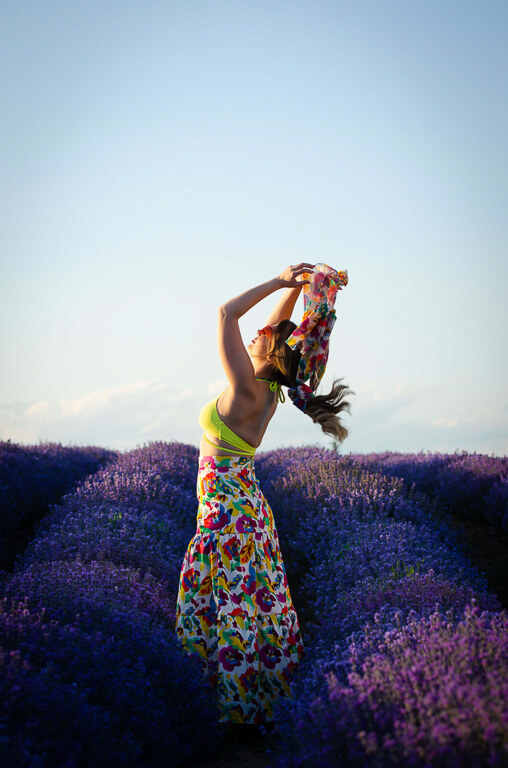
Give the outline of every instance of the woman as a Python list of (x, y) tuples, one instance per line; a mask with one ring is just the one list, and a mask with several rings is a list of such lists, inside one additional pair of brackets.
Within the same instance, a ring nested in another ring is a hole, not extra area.
[[(202, 661), (204, 674), (217, 692), (221, 722), (260, 724), (273, 720), (273, 703), (278, 697), (291, 695), (289, 684), (304, 652), (297, 615), (292, 602), (272, 511), (259, 487), (254, 468), (254, 455), (276, 410), (279, 401), (284, 401), (281, 385), (287, 386), (292, 400), (326, 431), (340, 440), (346, 439), (347, 431), (340, 423), (337, 413), (350, 404), (340, 401), (347, 388), (335, 382), (329, 396), (315, 396), (301, 379), (305, 359), (299, 350), (285, 343), (298, 328), (290, 319), (302, 286), (311, 284), (313, 265), (303, 263), (286, 268), (278, 277), (253, 288), (222, 305), (219, 310), (218, 337), (219, 355), (228, 380), (228, 387), (202, 409), (198, 420), (204, 431), (201, 443), (197, 487), (199, 502), (196, 533), (189, 545), (182, 565), (176, 615), (176, 634), (188, 652), (197, 654)], [(239, 329), (238, 319), (260, 301), (282, 287), (287, 289), (268, 318), (267, 324), (245, 349)]]

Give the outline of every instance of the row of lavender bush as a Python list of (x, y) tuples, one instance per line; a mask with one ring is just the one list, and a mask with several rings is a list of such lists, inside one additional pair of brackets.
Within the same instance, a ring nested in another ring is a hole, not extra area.
[(65, 447), (57, 443), (41, 443), (37, 445), (20, 445), (9, 441), (0, 441), (0, 567), (4, 566), (6, 553), (6, 540), (10, 540), (15, 532), (31, 526), (45, 514), (50, 504), (54, 504), (80, 480), (94, 472), (117, 456), (119, 452), (91, 446), (83, 447), (70, 446)]
[(34, 538), (10, 575), (5, 574), (0, 605), (0, 766), (128, 767), (195, 765), (205, 746), (208, 754), (221, 745), (215, 693), (204, 684), (198, 660), (185, 653), (174, 632), (177, 587), (182, 560), (189, 541), (195, 531), (197, 503), (195, 495), (197, 449), (181, 444), (155, 443), (119, 456), (116, 461), (79, 484), (37, 527)]
[(426, 767), (505, 766), (508, 758), (508, 614), (461, 551), (459, 540), (447, 526), (439, 502), (406, 487), (402, 480), (355, 466), (349, 459), (322, 448), (283, 449), (258, 456), (257, 475), (273, 508), (292, 595), (303, 628), (306, 652), (293, 687), (293, 701), (279, 699), (275, 712), (278, 728), (270, 737), (273, 768), (349, 767), (354, 768), (405, 766)]
[(346, 457), (357, 466), (381, 472), (390, 476), (401, 477), (410, 487), (414, 483), (416, 489), (432, 497), (436, 497), (451, 511), (463, 518), (485, 519), (492, 525), (508, 531), (508, 457), (499, 457), (462, 451), (451, 454), (423, 452), (406, 454), (393, 452), (366, 454), (350, 454)]

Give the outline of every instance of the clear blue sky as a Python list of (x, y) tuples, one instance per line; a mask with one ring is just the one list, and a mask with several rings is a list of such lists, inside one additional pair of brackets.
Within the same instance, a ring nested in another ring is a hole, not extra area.
[[(508, 454), (506, 338), (508, 167), (508, 5), (495, 1), (273, 2), (170, 2), (5, 1), (0, 7), (0, 199), (1, 319), (0, 438), (28, 444), (44, 440), (128, 449), (155, 439), (199, 443), (198, 409), (226, 383), (216, 350), (217, 305), (304, 259), (348, 270), (350, 282), (337, 298), (337, 318), (323, 390), (338, 376), (353, 389), (351, 414), (343, 419), (350, 432), (341, 452), (460, 450)], [(293, 405), (280, 406), (262, 448), (331, 441)], [(247, 343), (268, 312), (274, 294), (241, 320)]]

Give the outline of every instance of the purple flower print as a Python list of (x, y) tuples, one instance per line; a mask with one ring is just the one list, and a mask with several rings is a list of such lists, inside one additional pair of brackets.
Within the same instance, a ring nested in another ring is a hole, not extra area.
[(263, 587), (256, 592), (256, 601), (259, 608), (261, 612), (266, 613), (270, 612), (274, 604), (275, 597), (270, 591), (267, 587)]
[(243, 515), (237, 519), (236, 528), (238, 532), (245, 533), (249, 533), (254, 532), (255, 528), (255, 524), (253, 520), (249, 516)]
[(218, 589), (218, 604), (219, 608), (223, 608), (227, 606), (229, 602), (230, 596), (228, 592), (223, 588)]
[(245, 613), (244, 598), (241, 593), (239, 595), (238, 591), (234, 591), (230, 588), (236, 589), (241, 580), (241, 576), (238, 576), (234, 581), (229, 583), (230, 594), (231, 602), (239, 608), (241, 609), (241, 614)]
[(240, 650), (229, 646), (227, 647), (222, 647), (219, 652), (219, 662), (226, 671), (231, 671), (242, 663), (244, 656)]
[(273, 669), (277, 665), (280, 660), (282, 655), (280, 650), (274, 646), (267, 643), (261, 647), (259, 654), (260, 662), (262, 662), (267, 669)]

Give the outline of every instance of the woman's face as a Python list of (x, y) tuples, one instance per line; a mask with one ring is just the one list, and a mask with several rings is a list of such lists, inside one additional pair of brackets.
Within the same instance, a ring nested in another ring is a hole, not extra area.
[(252, 356), (261, 356), (263, 357), (267, 355), (269, 350), (273, 326), (268, 325), (258, 331), (256, 336), (247, 347)]

